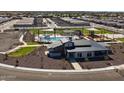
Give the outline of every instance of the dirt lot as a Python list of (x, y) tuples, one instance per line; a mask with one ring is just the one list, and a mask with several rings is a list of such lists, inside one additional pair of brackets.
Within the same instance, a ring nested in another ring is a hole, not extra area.
[(21, 32), (15, 31), (11, 32), (8, 32), (0, 33), (0, 52), (4, 52), (17, 46), (18, 44), (19, 46), (19, 37)]
[(38, 68), (49, 69), (73, 69), (70, 63), (66, 61), (63, 59), (55, 59), (57, 60), (50, 58), (48, 58), (45, 54), (46, 47), (39, 47), (41, 48), (36, 48), (35, 51), (34, 51), (28, 55), (24, 57), (16, 58), (8, 57), (7, 60), (1, 61), (3, 63), (11, 65), (16, 65), (17, 59), (19, 63), (18, 65), (22, 67)]

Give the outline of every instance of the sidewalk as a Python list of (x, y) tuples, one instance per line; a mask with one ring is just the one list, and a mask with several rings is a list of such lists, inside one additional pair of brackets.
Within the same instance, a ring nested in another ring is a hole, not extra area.
[(75, 70), (82, 70), (82, 67), (78, 64), (80, 63), (75, 62), (73, 63), (71, 63)]
[(82, 68), (78, 62), (77, 63), (75, 59), (71, 59), (70, 62), (76, 71), (77, 70), (82, 70)]

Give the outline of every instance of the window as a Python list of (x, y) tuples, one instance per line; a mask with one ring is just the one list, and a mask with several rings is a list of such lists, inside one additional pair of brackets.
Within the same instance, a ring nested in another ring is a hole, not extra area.
[(107, 51), (95, 51), (95, 56), (100, 56), (108, 54), (107, 53)]
[(69, 42), (65, 44), (65, 48), (73, 48), (74, 46), (72, 42)]
[(67, 45), (68, 47), (72, 47), (74, 45), (72, 43), (68, 43)]
[(77, 56), (81, 58), (82, 57), (82, 53), (77, 53)]
[(87, 54), (87, 57), (91, 57), (92, 55), (91, 51), (90, 53), (89, 51)]

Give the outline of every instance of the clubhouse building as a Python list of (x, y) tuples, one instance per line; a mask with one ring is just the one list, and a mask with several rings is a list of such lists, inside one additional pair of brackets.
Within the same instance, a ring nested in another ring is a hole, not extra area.
[(83, 40), (85, 39), (75, 40), (63, 39), (57, 42), (54, 42), (51, 44), (47, 46), (48, 50), (48, 56), (54, 58), (59, 58), (63, 57), (69, 60), (72, 59), (79, 59), (94, 58), (99, 58), (103, 57), (101, 58), (108, 56), (109, 49), (105, 47), (105, 46), (98, 43), (94, 41), (90, 40)]

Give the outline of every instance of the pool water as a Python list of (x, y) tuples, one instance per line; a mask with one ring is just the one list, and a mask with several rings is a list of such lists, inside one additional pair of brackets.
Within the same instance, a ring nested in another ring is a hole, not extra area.
[(57, 41), (61, 41), (59, 40), (63, 39), (63, 37), (52, 37), (45, 39), (52, 42)]

